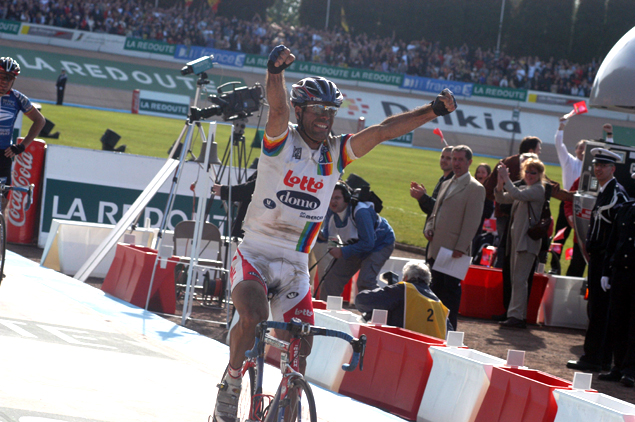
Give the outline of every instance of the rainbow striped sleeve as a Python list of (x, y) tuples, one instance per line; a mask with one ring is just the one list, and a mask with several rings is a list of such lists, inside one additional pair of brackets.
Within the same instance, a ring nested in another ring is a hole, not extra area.
[(340, 152), (337, 165), (339, 171), (341, 174), (347, 165), (348, 165), (357, 158), (353, 152), (350, 143), (350, 138), (352, 137), (352, 133), (347, 135), (342, 135), (341, 138), (340, 148)]
[(280, 136), (276, 138), (269, 138), (265, 132), (263, 139), (263, 143), (262, 150), (265, 155), (273, 157), (279, 155), (281, 151), (284, 146), (289, 134), (289, 128)]
[(313, 244), (320, 230), (322, 222), (307, 222), (301, 234), (296, 247), (296, 251), (305, 253), (309, 253)]

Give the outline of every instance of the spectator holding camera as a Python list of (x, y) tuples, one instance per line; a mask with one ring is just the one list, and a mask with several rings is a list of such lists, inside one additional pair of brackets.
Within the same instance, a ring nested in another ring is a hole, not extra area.
[(338, 236), (341, 240), (343, 246), (330, 249), (329, 253), (334, 259), (331, 266), (326, 272), (320, 290), (320, 298), (325, 301), (328, 296), (338, 296), (342, 294), (344, 287), (356, 272), (361, 271), (357, 281), (358, 291), (377, 288), (377, 275), (394, 250), (395, 242), (395, 235), (387, 220), (376, 213), (373, 202), (360, 200), (359, 194), (360, 190), (356, 190), (354, 195), (349, 186), (343, 181), (338, 181), (333, 192), (327, 213), (322, 227), (321, 238), (326, 239)]
[(449, 311), (432, 291), (429, 286), (431, 279), (431, 271), (425, 262), (420, 260), (410, 260), (403, 268), (403, 281), (396, 283), (397, 275), (391, 272), (381, 274), (388, 277), (387, 286), (361, 292), (356, 296), (355, 303), (358, 310), (363, 313), (366, 320), (370, 319), (373, 309), (388, 310), (387, 325), (404, 328), (442, 339), (446, 339), (446, 332), (453, 329), (448, 319)]

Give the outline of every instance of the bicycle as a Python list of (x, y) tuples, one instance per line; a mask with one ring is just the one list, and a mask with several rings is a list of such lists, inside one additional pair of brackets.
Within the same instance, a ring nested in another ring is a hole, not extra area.
[[(5, 216), (0, 205), (0, 285), (5, 275), (3, 271), (5, 262), (6, 252), (6, 240), (7, 234)], [(4, 180), (0, 180), (0, 192), (3, 194), (11, 190), (26, 193), (27, 197), (24, 199), (23, 204), (25, 211), (29, 209), (32, 203), (32, 194), (34, 186), (32, 183), (27, 187), (6, 185)]]
[[(363, 360), (367, 336), (363, 335), (358, 339), (340, 331), (317, 327), (293, 318), (289, 323), (270, 321), (261, 322), (257, 327), (255, 343), (252, 349), (246, 352), (246, 360), (242, 366), (243, 384), (238, 404), (238, 422), (280, 422), (284, 421), (317, 422), (317, 412), (313, 394), (309, 384), (299, 371), (300, 346), (305, 337), (319, 335), (339, 338), (351, 344), (354, 353), (349, 364), (342, 364), (342, 370), (352, 371), (359, 365), (360, 372), (363, 368)], [(265, 348), (267, 344), (280, 350), (281, 354), (280, 368), (283, 376), (275, 396), (264, 394), (262, 390)], [(268, 334), (268, 328), (287, 330), (291, 335), (291, 341), (287, 342), (276, 338)], [(290, 416), (284, 417), (290, 411)]]

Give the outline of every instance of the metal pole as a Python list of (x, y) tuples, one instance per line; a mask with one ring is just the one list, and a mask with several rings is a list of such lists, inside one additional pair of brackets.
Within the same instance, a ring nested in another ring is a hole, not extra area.
[(331, 1), (329, 0), (327, 0), (327, 7), (325, 23), (325, 30), (329, 29), (328, 28), (329, 21), (330, 9), (330, 5)]
[(505, 0), (502, 0), (502, 1), (499, 26), (497, 42), (495, 54), (495, 58), (498, 59), (500, 55), (500, 47), (502, 31), (503, 22), (504, 18)]

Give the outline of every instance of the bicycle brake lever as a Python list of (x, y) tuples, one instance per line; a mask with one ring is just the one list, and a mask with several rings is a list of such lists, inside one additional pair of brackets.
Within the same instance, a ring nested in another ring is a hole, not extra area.
[(359, 340), (361, 347), (360, 346), (360, 351), (359, 370), (362, 371), (363, 369), (363, 364), (365, 352), (365, 349), (367, 340), (366, 335), (362, 335)]
[(32, 197), (34, 186), (34, 184), (30, 184), (28, 188), (27, 197), (27, 199), (24, 207), (25, 211), (29, 211), (28, 210), (32, 204)]

